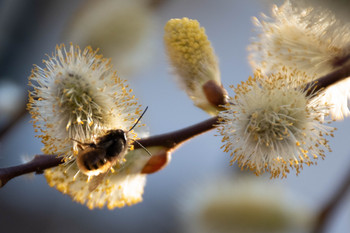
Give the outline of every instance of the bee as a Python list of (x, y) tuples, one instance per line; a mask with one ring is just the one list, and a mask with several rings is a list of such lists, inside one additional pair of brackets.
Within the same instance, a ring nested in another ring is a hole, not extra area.
[[(79, 169), (78, 173), (76, 175), (81, 172), (88, 176), (88, 180), (90, 181), (90, 177), (93, 177), (89, 185), (89, 191), (93, 191), (99, 184), (103, 179), (108, 172), (119, 161), (123, 159), (127, 151), (129, 143), (133, 139), (128, 138), (128, 133), (136, 127), (142, 117), (147, 110), (148, 106), (144, 111), (140, 116), (134, 125), (127, 131), (120, 129), (114, 129), (110, 130), (104, 135), (98, 138), (96, 143), (83, 143), (76, 140), (72, 139), (78, 143), (78, 147), (82, 150), (78, 154), (76, 160), (77, 165)], [(149, 151), (141, 145), (139, 144), (150, 155), (151, 155)], [(137, 141), (134, 142), (138, 143)]]

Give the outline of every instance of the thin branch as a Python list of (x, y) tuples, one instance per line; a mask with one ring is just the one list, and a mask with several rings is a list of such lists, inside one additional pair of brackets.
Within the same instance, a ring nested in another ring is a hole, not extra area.
[[(215, 117), (210, 119), (183, 129), (168, 133), (154, 136), (147, 138), (138, 140), (144, 147), (159, 146), (163, 146), (168, 148), (169, 150), (174, 149), (182, 143), (192, 138), (208, 131), (214, 128), (217, 121), (217, 117)], [(4, 186), (8, 181), (15, 177), (29, 173), (34, 172), (38, 174), (42, 173), (45, 169), (50, 168), (57, 166), (63, 162), (61, 158), (58, 158), (54, 155), (36, 155), (33, 160), (27, 163), (12, 167), (6, 168), (0, 168), (0, 188)], [(139, 144), (135, 142), (134, 147), (136, 148), (140, 148)]]
[(350, 169), (344, 180), (339, 187), (335, 192), (333, 195), (319, 212), (317, 217), (316, 219), (315, 226), (312, 232), (313, 233), (321, 233), (325, 231), (325, 228), (330, 218), (341, 202), (346, 195), (350, 185)]
[(4, 186), (8, 181), (15, 177), (29, 173), (35, 172), (35, 173), (39, 174), (43, 173), (45, 169), (57, 166), (61, 163), (62, 163), (62, 159), (57, 157), (54, 155), (36, 155), (33, 160), (27, 163), (16, 166), (5, 168), (0, 168), (0, 188)]
[[(214, 117), (207, 120), (197, 124), (190, 126), (189, 127), (172, 132), (164, 134), (158, 135), (143, 139), (138, 140), (138, 142), (142, 144), (144, 147), (159, 146), (163, 146), (168, 148), (169, 149), (173, 149), (175, 148), (182, 143), (192, 138), (208, 131), (215, 128), (218, 121), (218, 117)], [(135, 148), (140, 148), (139, 144), (134, 144)]]
[(345, 65), (338, 69), (322, 77), (307, 84), (305, 88), (304, 89), (307, 94), (308, 95), (312, 95), (312, 94), (324, 89), (346, 78), (350, 77), (350, 63), (346, 65)]
[[(215, 117), (210, 119), (189, 127), (176, 131), (139, 140), (138, 142), (146, 147), (157, 146), (163, 146), (169, 149), (169, 150), (174, 149), (182, 143), (198, 135), (215, 128), (219, 118)], [(39, 173), (48, 168), (58, 166), (62, 161), (54, 155), (41, 155), (35, 157), (31, 162), (17, 166), (8, 168), (0, 168), (0, 187), (4, 186), (12, 178), (28, 173), (35, 172)], [(333, 72), (307, 84), (305, 91), (310, 95), (350, 76), (350, 64), (348, 64)], [(139, 144), (135, 144), (135, 148), (139, 148)]]
[(350, 59), (350, 54), (346, 54), (348, 55), (337, 57), (335, 58), (332, 65), (333, 65), (334, 68), (340, 67), (346, 64)]

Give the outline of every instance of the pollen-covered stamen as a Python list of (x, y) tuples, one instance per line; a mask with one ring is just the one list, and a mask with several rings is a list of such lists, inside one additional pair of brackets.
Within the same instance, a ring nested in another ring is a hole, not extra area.
[(73, 130), (69, 127), (74, 123), (78, 123), (82, 128), (84, 124), (88, 131), (94, 122), (98, 124), (102, 124), (101, 120), (103, 119), (104, 110), (102, 104), (97, 104), (94, 98), (93, 88), (90, 87), (91, 84), (87, 83), (85, 78), (75, 74), (69, 72), (65, 74), (62, 74), (61, 79), (58, 79), (55, 83), (55, 87), (57, 91), (57, 96), (61, 97), (57, 99), (59, 105), (61, 109), (61, 114), (65, 116), (69, 116), (66, 127), (67, 130)]

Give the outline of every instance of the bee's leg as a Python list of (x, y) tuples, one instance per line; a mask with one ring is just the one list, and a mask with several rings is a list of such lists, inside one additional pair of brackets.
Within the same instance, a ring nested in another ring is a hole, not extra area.
[(84, 150), (84, 149), (81, 144), (76, 145), (78, 146), (80, 150)]
[(90, 179), (89, 179), (88, 183), (89, 181), (89, 190), (90, 192), (94, 191), (97, 187), (103, 180), (107, 173), (107, 172), (105, 173), (100, 173), (99, 175), (95, 176), (94, 176)]
[(69, 163), (71, 163), (68, 167), (64, 172), (66, 174), (69, 169), (74, 165), (74, 161), (73, 163), (74, 160), (70, 160)]
[(76, 178), (80, 172), (80, 171), (79, 169), (75, 175), (74, 174), (73, 181), (77, 180), (76, 179)]

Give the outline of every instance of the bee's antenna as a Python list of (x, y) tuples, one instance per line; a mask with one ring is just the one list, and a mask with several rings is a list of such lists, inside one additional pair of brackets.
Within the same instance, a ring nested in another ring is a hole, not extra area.
[[(147, 106), (136, 122), (130, 129), (129, 132), (133, 129), (134, 129), (137, 124), (138, 124), (140, 120), (143, 116), (147, 110), (148, 108), (148, 106)], [(142, 148), (151, 156), (153, 155), (140, 143), (136, 140), (132, 139), (131, 140), (135, 142)]]
[(148, 106), (147, 106), (136, 122), (129, 130), (130, 131), (134, 129), (137, 124), (138, 124), (140, 120), (143, 116), (147, 110), (148, 108)]
[(152, 155), (149, 150), (146, 149), (146, 147), (144, 147), (141, 143), (136, 140), (132, 139), (135, 143), (136, 142), (141, 148), (143, 148), (151, 157)]

